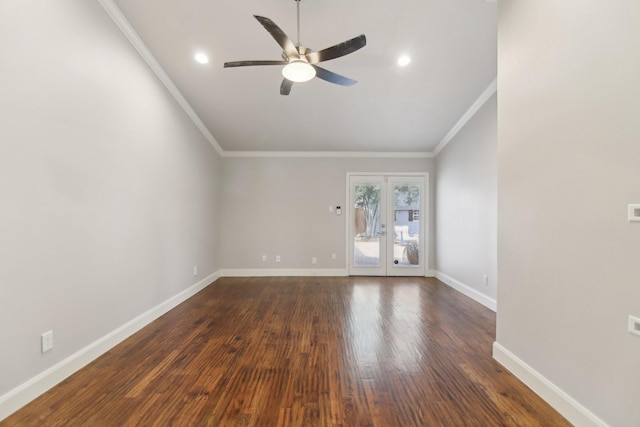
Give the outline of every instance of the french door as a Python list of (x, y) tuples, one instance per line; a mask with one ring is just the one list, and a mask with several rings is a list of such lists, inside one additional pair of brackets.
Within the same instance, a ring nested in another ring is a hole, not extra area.
[(426, 209), (426, 175), (373, 175), (348, 174), (349, 190), (348, 214), (349, 218), (348, 235), (349, 275), (391, 276), (424, 276), (426, 255), (425, 232), (427, 220)]

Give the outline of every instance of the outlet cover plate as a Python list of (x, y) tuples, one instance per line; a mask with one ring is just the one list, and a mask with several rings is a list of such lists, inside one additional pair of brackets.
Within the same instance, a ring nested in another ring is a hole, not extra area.
[(41, 349), (42, 353), (48, 352), (48, 351), (52, 350), (53, 346), (53, 331), (49, 331), (44, 333), (41, 335)]
[(640, 336), (640, 318), (632, 316), (629, 316), (628, 325), (628, 331), (633, 334)]

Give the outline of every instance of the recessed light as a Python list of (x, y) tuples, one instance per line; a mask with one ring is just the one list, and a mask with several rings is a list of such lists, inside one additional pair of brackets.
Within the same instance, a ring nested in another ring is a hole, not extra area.
[(201, 53), (197, 53), (194, 58), (195, 58), (196, 61), (201, 64), (207, 64), (209, 61), (209, 59), (207, 55), (203, 53), (199, 52)]
[(399, 66), (403, 67), (408, 65), (411, 61), (411, 59), (409, 56), (405, 55), (404, 55), (400, 57), (397, 62)]

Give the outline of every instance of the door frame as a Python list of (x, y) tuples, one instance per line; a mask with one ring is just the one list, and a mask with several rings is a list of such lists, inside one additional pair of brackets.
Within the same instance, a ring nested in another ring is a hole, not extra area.
[[(431, 237), (429, 230), (429, 225), (431, 221), (430, 208), (430, 196), (429, 173), (423, 172), (346, 172), (346, 178), (345, 241), (346, 266), (347, 274), (352, 276), (351, 256), (352, 258), (351, 248), (353, 238), (352, 234), (354, 225), (352, 219), (354, 207), (352, 206), (351, 195), (351, 177), (366, 177), (366, 176), (387, 178), (396, 177), (407, 177), (420, 178), (424, 180), (423, 194), (420, 207), (421, 213), (420, 227), (423, 238), (422, 250), (420, 252), (421, 262), (424, 267), (424, 274), (413, 277), (428, 277), (430, 269), (429, 260), (429, 249)], [(390, 271), (389, 264), (391, 260), (386, 258), (380, 262), (384, 265), (385, 275), (389, 275)], [(393, 208), (391, 202), (386, 206), (381, 206), (381, 209), (388, 209), (390, 212)], [(385, 185), (388, 179), (384, 179)], [(388, 225), (389, 219), (386, 220)]]

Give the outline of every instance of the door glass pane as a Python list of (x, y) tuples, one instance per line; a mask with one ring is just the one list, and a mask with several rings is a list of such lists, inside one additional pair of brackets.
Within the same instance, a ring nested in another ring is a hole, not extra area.
[(394, 234), (393, 253), (393, 267), (405, 268), (420, 267), (420, 226), (421, 214), (420, 207), (421, 189), (419, 184), (396, 184), (393, 188), (393, 230)]
[(355, 184), (353, 189), (354, 199), (354, 246), (354, 255), (353, 260), (355, 267), (380, 267), (380, 200), (381, 188), (380, 184), (368, 184)]

